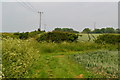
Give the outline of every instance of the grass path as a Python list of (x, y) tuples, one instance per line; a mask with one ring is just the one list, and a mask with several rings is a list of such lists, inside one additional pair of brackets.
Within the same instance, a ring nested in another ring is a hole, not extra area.
[(40, 58), (39, 59), (35, 64), (34, 62), (34, 65), (30, 68), (32, 69), (28, 72), (31, 74), (27, 75), (32, 77), (30, 78), (92, 78), (95, 77), (93, 78), (97, 77), (93, 74), (84, 69), (83, 67), (77, 64), (70, 59), (69, 59), (68, 55), (64, 55), (58, 54), (59, 55), (51, 54), (53, 55), (49, 54), (44, 54), (40, 56), (42, 57)]

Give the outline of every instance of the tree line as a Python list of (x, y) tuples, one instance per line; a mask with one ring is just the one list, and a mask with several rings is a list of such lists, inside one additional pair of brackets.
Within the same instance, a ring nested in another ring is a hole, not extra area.
[[(120, 33), (120, 28), (115, 29), (111, 27), (107, 27), (107, 28), (96, 29), (92, 30), (90, 28), (86, 28), (80, 33)], [(75, 33), (79, 33), (79, 31), (74, 30), (71, 28), (55, 28), (53, 31), (67, 32)]]
[(106, 28), (105, 28), (90, 30), (92, 29), (86, 28), (81, 32), (84, 33), (120, 33), (120, 29), (119, 28), (115, 29), (110, 27)]
[(68, 32), (75, 33), (79, 33), (79, 32), (74, 30), (71, 28), (56, 28), (52, 31), (57, 31), (64, 32)]

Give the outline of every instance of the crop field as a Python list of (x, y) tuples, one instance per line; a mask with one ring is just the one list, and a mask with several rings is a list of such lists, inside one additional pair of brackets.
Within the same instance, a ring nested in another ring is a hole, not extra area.
[[(88, 41), (88, 37), (87, 34), (83, 34), (83, 36), (81, 37), (79, 37), (78, 42), (67, 42), (65, 41), (60, 43), (48, 42), (39, 42), (37, 41), (33, 38), (29, 38), (24, 40), (16, 38), (9, 37), (1, 38), (1, 40), (0, 44), (2, 44), (2, 74), (3, 78), (117, 78), (118, 72), (118, 45), (114, 44), (98, 44), (93, 42), (95, 41)], [(94, 34), (96, 37), (100, 34)]]
[(36, 0), (38, 1), (30, 0), (1, 0), (1, 15), (1, 24), (2, 22), (0, 33), (0, 80), (18, 80), (25, 79), (32, 80), (30, 79), (37, 80), (44, 80), (48, 79), (63, 80), (65, 79), (72, 80), (119, 80), (120, 76), (119, 66), (120, 38), (120, 29), (118, 25), (118, 19), (116, 13), (118, 13), (118, 2), (111, 2), (107, 1), (107, 3), (101, 2), (96, 0), (95, 2), (91, 1), (81, 1), (75, 2), (71, 0), (69, 1), (54, 1), (56, 2), (50, 1), (45, 1)]
[(101, 74), (106, 77), (111, 78), (112, 77), (117, 78), (118, 76), (118, 51), (106, 51), (102, 50), (101, 52), (101, 50), (99, 51), (92, 52), (81, 54), (77, 54), (70, 56), (73, 58), (74, 56), (74, 60), (78, 63), (83, 65), (87, 68), (86, 69), (92, 70), (94, 73), (98, 74)]
[(83, 36), (79, 36), (78, 42), (79, 41), (85, 41), (85, 42), (89, 40), (89, 36), (90, 37), (90, 41), (93, 42), (93, 40), (97, 38), (97, 36), (102, 35), (100, 34), (88, 34), (90, 35), (86, 34), (82, 33), (83, 34), (78, 34)]

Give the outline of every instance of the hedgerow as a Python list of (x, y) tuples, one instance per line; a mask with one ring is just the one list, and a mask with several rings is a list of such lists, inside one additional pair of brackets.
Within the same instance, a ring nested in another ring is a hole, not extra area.
[(53, 42), (60, 42), (64, 41), (71, 42), (76, 41), (78, 39), (78, 35), (74, 34), (74, 33), (60, 32), (55, 31), (53, 32), (49, 32), (42, 35), (38, 38), (37, 39), (38, 42), (42, 41)]
[(40, 57), (39, 52), (38, 50), (34, 49), (33, 45), (37, 44), (33, 41), (28, 40), (24, 40), (9, 38), (10, 39), (3, 38), (2, 43), (3, 44), (2, 47), (3, 48), (2, 51), (2, 68), (3, 78), (23, 78), (29, 76), (28, 74), (30, 69), (35, 61)]
[(116, 44), (120, 43), (120, 35), (110, 34), (102, 34), (104, 35), (99, 35), (95, 41), (96, 43), (105, 44), (105, 43), (110, 44)]
[(19, 32), (13, 34), (13, 37), (17, 38), (22, 39), (34, 38), (39, 34), (43, 33), (45, 31), (33, 31), (31, 32), (27, 32), (23, 33), (25, 32), (21, 33), (17, 33)]

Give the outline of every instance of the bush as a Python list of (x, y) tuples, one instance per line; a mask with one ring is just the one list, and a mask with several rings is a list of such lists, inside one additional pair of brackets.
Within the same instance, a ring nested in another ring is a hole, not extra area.
[(71, 42), (76, 41), (78, 37), (79, 36), (73, 33), (62, 32), (58, 32), (54, 31), (55, 32), (49, 32), (42, 35), (38, 38), (37, 39), (38, 42), (42, 41), (53, 42), (60, 42), (64, 41)]
[(10, 39), (3, 38), (2, 43), (3, 44), (2, 47), (2, 68), (3, 78), (25, 78), (27, 77), (30, 70), (31, 70), (31, 66), (32, 68), (34, 61), (35, 63), (37, 59), (38, 60), (40, 56), (39, 51), (33, 48), (33, 46), (36, 46), (36, 42), (32, 40), (26, 40), (22, 41), (24, 40), (9, 38)]
[(66, 32), (75, 33), (79, 33), (79, 32), (74, 30), (71, 28), (56, 28), (52, 31), (57, 31)]
[(44, 32), (45, 31), (31, 31), (33, 32), (29, 32), (29, 37), (37, 37), (35, 36)]
[(12, 33), (2, 33), (2, 38), (7, 38), (12, 37)]
[(105, 44), (105, 43), (112, 44), (118, 44), (120, 41), (120, 35), (115, 34), (117, 35), (113, 34), (102, 34), (104, 35), (99, 35), (95, 41), (96, 43)]
[(13, 37), (17, 38), (22, 39), (35, 38), (36, 36), (37, 35), (43, 33), (45, 31), (31, 31), (33, 32), (29, 32), (23, 33), (25, 32), (21, 33), (17, 33), (19, 32), (13, 34)]
[(20, 33), (19, 36), (20, 39), (27, 39), (28, 37), (28, 32), (24, 33)]

